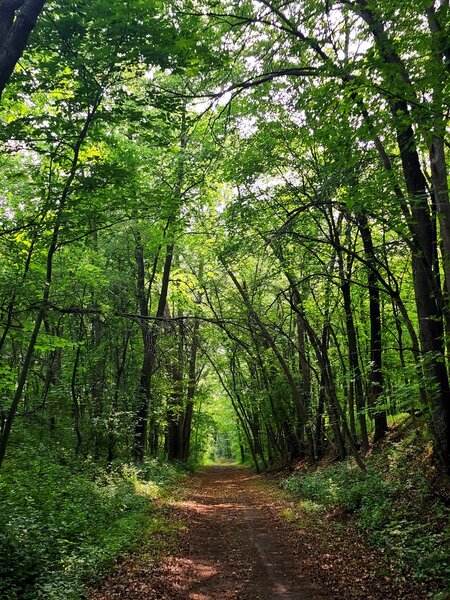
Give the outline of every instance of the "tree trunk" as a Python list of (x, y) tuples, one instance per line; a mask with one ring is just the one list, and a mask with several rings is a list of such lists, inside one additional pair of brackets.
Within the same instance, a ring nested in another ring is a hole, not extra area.
[(365, 408), (366, 410), (362, 382), (362, 376), (359, 361), (359, 357), (356, 328), (353, 317), (353, 311), (351, 297), (351, 287), (350, 283), (351, 275), (351, 262), (345, 270), (342, 252), (339, 248), (337, 254), (341, 283), (341, 288), (344, 306), (345, 317), (348, 348), (349, 373), (350, 377), (349, 386), (350, 396), (349, 400), (350, 422), (350, 428), (354, 436), (354, 424), (352, 428), (352, 418), (354, 421), (353, 403), (356, 403), (357, 413), (360, 430), (361, 442), (361, 447), (363, 452), (367, 452), (369, 445)]
[[(324, 377), (323, 382), (323, 387), (326, 392), (326, 398), (332, 407), (329, 415), (336, 415), (336, 419), (342, 424), (344, 435), (347, 439), (351, 453), (359, 467), (364, 471), (367, 470), (361, 458), (350, 430), (348, 424), (345, 414), (343, 412), (336, 394), (328, 354), (319, 337), (306, 319), (302, 312), (300, 315), (304, 321), (306, 330), (314, 350), (320, 369), (321, 373)], [(296, 313), (299, 309), (291, 304)], [(339, 435), (337, 440), (339, 443)]]
[[(148, 302), (145, 284), (145, 267), (143, 249), (138, 238), (135, 253), (138, 273), (137, 282), (138, 300), (141, 317), (140, 324), (143, 341), (143, 357), (138, 394), (138, 406), (135, 425), (134, 436), (133, 455), (138, 462), (143, 460), (147, 448), (149, 423), (149, 415), (152, 398), (151, 387), (151, 381), (156, 359), (156, 346), (162, 320), (164, 315), (167, 299), (170, 273), (173, 259), (174, 244), (167, 244), (163, 275), (156, 316), (153, 324), (150, 328), (148, 317)], [(153, 431), (155, 427), (153, 420), (151, 424)]]
[(178, 328), (177, 355), (170, 364), (169, 371), (171, 376), (172, 390), (168, 397), (167, 415), (168, 433), (167, 431), (168, 443), (168, 461), (182, 460), (183, 454), (183, 373), (184, 351), (184, 327), (181, 321)]
[(197, 373), (196, 368), (198, 348), (198, 342), (199, 320), (194, 321), (192, 336), (188, 373), (188, 378), (187, 399), (182, 428), (183, 437), (182, 460), (186, 462), (189, 458), (190, 450), (190, 444), (195, 393), (197, 385)]
[(272, 336), (266, 327), (252, 307), (250, 301), (246, 292), (232, 272), (227, 270), (229, 275), (239, 292), (249, 313), (249, 317), (253, 320), (260, 331), (264, 339), (267, 343), (274, 353), (285, 375), (293, 395), (300, 426), (305, 427), (307, 420), (307, 412), (303, 396), (287, 363), (277, 346)]
[[(13, 72), (16, 65), (22, 55), (28, 41), (29, 36), (35, 25), (45, 3), (45, 0), (26, 0), (22, 2), (19, 0), (1, 0), (0, 6), (0, 97)], [(16, 16), (15, 9), (21, 7)]]
[[(434, 238), (425, 176), (421, 168), (408, 102), (402, 98), (386, 97), (392, 114), (401, 158), (403, 174), (408, 194), (412, 219), (408, 223), (415, 248), (412, 258), (412, 265), (416, 304), (419, 321), (419, 330), (422, 350), (426, 363), (425, 368), (431, 391), (431, 429), (436, 442), (437, 450), (447, 470), (450, 471), (450, 391), (445, 359), (444, 342), (443, 310), (449, 311), (442, 301), (440, 288), (436, 281), (433, 267), (436, 242)], [(367, 0), (357, 0), (354, 5), (354, 9), (366, 22), (374, 37), (381, 56), (385, 63), (389, 77), (394, 76), (396, 83), (414, 98), (414, 91), (404, 65), (387, 34), (383, 24), (368, 7)], [(445, 216), (445, 225), (450, 226)]]
[(386, 411), (377, 407), (377, 403), (383, 392), (382, 353), (382, 335), (380, 301), (380, 295), (375, 266), (376, 260), (372, 237), (366, 216), (362, 214), (358, 216), (358, 223), (368, 264), (374, 267), (369, 269), (368, 276), (369, 300), (370, 328), (370, 380), (369, 405), (373, 411), (375, 427), (374, 438), (374, 443), (383, 438), (388, 430), (387, 418)]

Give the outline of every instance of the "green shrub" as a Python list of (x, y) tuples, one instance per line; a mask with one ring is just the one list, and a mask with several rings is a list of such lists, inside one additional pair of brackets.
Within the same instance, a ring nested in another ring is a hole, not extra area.
[(288, 491), (301, 498), (321, 504), (325, 507), (339, 507), (350, 513), (358, 513), (360, 526), (364, 529), (375, 528), (382, 525), (389, 516), (389, 506), (396, 487), (383, 480), (374, 472), (363, 473), (345, 463), (319, 470), (309, 474), (294, 475), (285, 480), (283, 485)]
[[(417, 459), (420, 438), (416, 435), (411, 435), (399, 444), (391, 446), (385, 454), (375, 455), (368, 460), (366, 473), (346, 462), (318, 469), (311, 473), (294, 474), (282, 482), (283, 487), (294, 496), (301, 499), (303, 508), (309, 513), (317, 513), (321, 506), (322, 512), (331, 508), (337, 508), (354, 516), (357, 527), (366, 533), (370, 542), (388, 551), (396, 560), (399, 570), (409, 569), (415, 578), (450, 581), (450, 528), (448, 524), (449, 510), (434, 497), (427, 481), (420, 469), (411, 469), (412, 458)], [(314, 510), (309, 506), (312, 501)]]
[(118, 555), (131, 548), (137, 541), (152, 510), (151, 499), (160, 487), (174, 481), (179, 475), (175, 467), (156, 461), (146, 461), (139, 470), (129, 465), (117, 465), (111, 473), (87, 461), (80, 465), (57, 459), (42, 452), (31, 457), (23, 456), (6, 465), (0, 485), (0, 598), (7, 600), (34, 600), (41, 598), (52, 600), (75, 600), (80, 598), (85, 582), (99, 576), (113, 564)]

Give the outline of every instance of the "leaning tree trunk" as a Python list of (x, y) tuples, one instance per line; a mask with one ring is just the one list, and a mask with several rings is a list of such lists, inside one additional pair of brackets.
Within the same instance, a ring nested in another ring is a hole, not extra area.
[(259, 331), (264, 341), (271, 349), (278, 361), (285, 376), (293, 397), (296, 412), (297, 424), (296, 431), (300, 441), (304, 437), (303, 433), (308, 420), (307, 408), (305, 402), (302, 392), (298, 385), (292, 372), (283, 355), (279, 349), (273, 337), (266, 326), (254, 310), (247, 293), (243, 286), (239, 282), (233, 272), (228, 269), (227, 272), (237, 289), (248, 311), (249, 323), (253, 321)]
[(365, 465), (361, 458), (352, 435), (345, 415), (337, 397), (333, 379), (331, 366), (327, 350), (323, 343), (323, 339), (321, 340), (305, 317), (304, 313), (299, 311), (299, 307), (294, 305), (291, 300), (291, 306), (300, 316), (304, 321), (305, 328), (314, 350), (321, 373), (323, 377), (322, 381), (326, 395), (326, 399), (329, 403), (331, 408), (331, 413), (328, 414), (336, 414), (342, 426), (343, 435), (347, 440), (351, 453), (361, 470), (366, 471)]

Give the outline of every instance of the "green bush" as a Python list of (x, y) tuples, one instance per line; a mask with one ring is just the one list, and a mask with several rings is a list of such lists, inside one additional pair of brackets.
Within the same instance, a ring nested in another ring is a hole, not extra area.
[(152, 481), (158, 484), (162, 484), (173, 483), (179, 478), (180, 468), (171, 463), (168, 463), (154, 458), (152, 459), (148, 458), (142, 463), (141, 469), (142, 477), (147, 481)]
[(313, 472), (292, 475), (282, 482), (283, 487), (294, 496), (302, 500), (302, 507), (311, 514), (335, 508), (353, 515), (358, 528), (366, 533), (370, 542), (386, 550), (394, 557), (400, 570), (409, 569), (415, 578), (450, 581), (450, 528), (448, 524), (449, 510), (433, 496), (429, 485), (420, 470), (411, 468), (411, 456), (416, 456), (417, 436), (411, 436), (400, 445), (391, 447), (387, 455), (374, 456), (368, 461), (366, 474), (347, 462), (318, 469)]
[(129, 549), (136, 543), (152, 508), (151, 498), (161, 486), (174, 481), (179, 475), (174, 467), (155, 461), (146, 461), (139, 470), (129, 465), (118, 465), (110, 473), (88, 461), (78, 464), (58, 460), (43, 452), (30, 457), (20, 456), (5, 466), (0, 485), (0, 598), (7, 600), (28, 600), (42, 598), (50, 600), (75, 600), (80, 598), (85, 582), (100, 575), (113, 564), (117, 556)]
[(350, 513), (359, 513), (359, 523), (362, 528), (367, 529), (380, 526), (389, 515), (389, 505), (396, 488), (391, 484), (383, 480), (374, 472), (363, 473), (359, 470), (353, 468), (346, 463), (318, 470), (310, 474), (294, 475), (284, 481), (283, 487), (295, 495), (322, 505), (326, 508), (333, 507), (339, 507)]

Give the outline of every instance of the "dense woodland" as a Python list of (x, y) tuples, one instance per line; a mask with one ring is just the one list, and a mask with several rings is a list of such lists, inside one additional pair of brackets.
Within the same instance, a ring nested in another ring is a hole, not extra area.
[[(103, 464), (106, 473), (119, 464), (148, 464), (153, 459), (197, 463), (214, 454), (253, 463), (257, 471), (303, 459), (313, 464), (325, 455), (352, 457), (364, 472), (368, 449), (381, 441), (398, 418), (419, 419), (437, 471), (450, 472), (450, 209), (448, 180), (450, 87), (450, 10), (448, 0), (126, 0), (46, 0), (0, 0), (0, 253), (0, 460), (7, 490), (24, 464), (30, 479), (44, 476), (43, 457), (54, 455), (54, 464)], [(23, 474), (21, 491), (26, 497), (28, 482)]]

